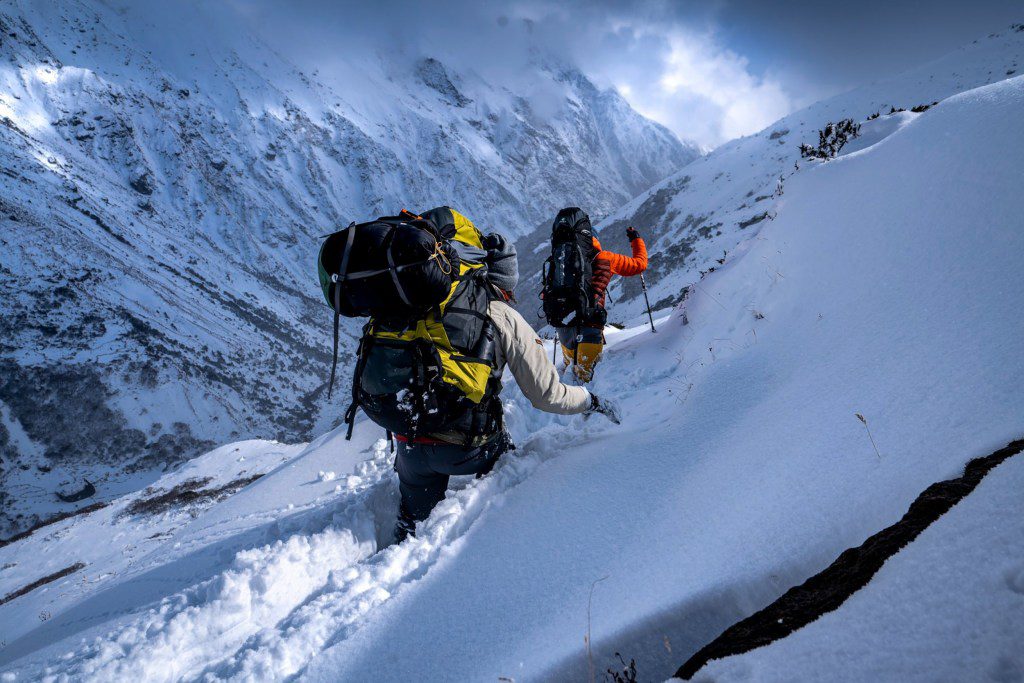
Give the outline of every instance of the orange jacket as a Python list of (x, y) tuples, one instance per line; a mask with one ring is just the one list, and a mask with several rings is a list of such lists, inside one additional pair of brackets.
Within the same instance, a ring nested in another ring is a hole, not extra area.
[(626, 277), (638, 275), (647, 269), (648, 259), (645, 243), (642, 238), (637, 238), (631, 241), (632, 257), (626, 256), (602, 249), (601, 245), (595, 236), (593, 240), (593, 245), (597, 252), (592, 264), (592, 284), (594, 291), (595, 303), (603, 307), (605, 303), (605, 293), (612, 275), (615, 274)]

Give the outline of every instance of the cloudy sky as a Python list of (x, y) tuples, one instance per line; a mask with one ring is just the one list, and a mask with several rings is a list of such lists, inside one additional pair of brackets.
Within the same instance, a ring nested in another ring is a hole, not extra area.
[(273, 32), (299, 62), (328, 69), (338, 51), (414, 44), (422, 51), (497, 78), (513, 76), (539, 50), (572, 61), (600, 85), (617, 88), (637, 110), (674, 130), (681, 137), (711, 146), (760, 129), (797, 108), (849, 88), (899, 72), (1024, 19), (1022, 0), (860, 0), (844, 3), (815, 0), (709, 0), (698, 2), (591, 0), (510, 0), (505, 2), (381, 0), (377, 2), (334, 2), (326, 0), (232, 0), (254, 24)]

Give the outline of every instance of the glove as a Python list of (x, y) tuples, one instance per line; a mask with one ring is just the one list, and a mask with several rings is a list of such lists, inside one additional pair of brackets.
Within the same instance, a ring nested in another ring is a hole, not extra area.
[(626, 231), (627, 238), (631, 241), (639, 238), (640, 236), (638, 232), (633, 226), (629, 226)]
[(612, 422), (617, 425), (621, 424), (621, 415), (619, 407), (616, 402), (606, 399), (601, 399), (595, 394), (591, 393), (591, 406), (583, 413), (585, 418), (589, 418), (593, 414), (598, 413), (603, 415)]

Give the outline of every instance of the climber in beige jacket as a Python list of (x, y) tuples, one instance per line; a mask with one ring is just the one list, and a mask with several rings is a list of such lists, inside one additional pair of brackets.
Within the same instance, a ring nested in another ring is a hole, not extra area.
[[(484, 246), (488, 251), (488, 279), (495, 291), (487, 310), (494, 334), (494, 377), (499, 380), (506, 366), (524, 395), (535, 408), (554, 414), (602, 414), (617, 425), (621, 421), (615, 403), (599, 397), (585, 387), (563, 384), (540, 338), (527, 321), (509, 303), (518, 278), (518, 270), (514, 245), (497, 235), (487, 235)], [(467, 443), (467, 438), (456, 431), (409, 438), (397, 434), (398, 450), (395, 466), (399, 476), (401, 503), (395, 537), (398, 542), (415, 533), (415, 524), (428, 516), (435, 505), (444, 498), (450, 475), (483, 475), (490, 471), (501, 455), (514, 447), (507, 432), (500, 428), (497, 432)], [(495, 409), (501, 411), (500, 399)]]

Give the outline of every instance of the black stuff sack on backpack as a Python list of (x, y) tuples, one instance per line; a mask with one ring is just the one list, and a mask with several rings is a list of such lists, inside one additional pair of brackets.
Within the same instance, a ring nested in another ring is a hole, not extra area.
[(338, 315), (348, 317), (372, 317), (379, 320), (397, 321), (415, 319), (446, 299), (459, 275), (459, 258), (450, 242), (442, 237), (431, 222), (408, 213), (395, 217), (384, 217), (377, 220), (350, 226), (329, 236), (321, 247), (318, 262), (318, 273), (325, 298)]

